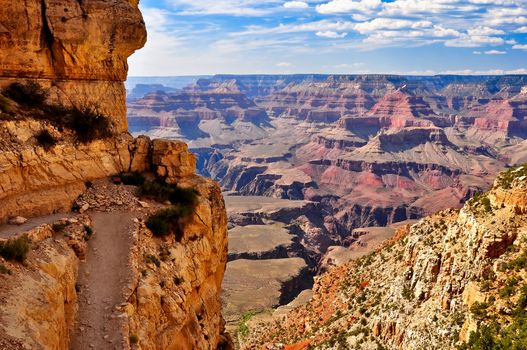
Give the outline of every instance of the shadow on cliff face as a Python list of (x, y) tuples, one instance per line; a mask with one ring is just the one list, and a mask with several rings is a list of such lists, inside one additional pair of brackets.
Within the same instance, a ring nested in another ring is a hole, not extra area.
[[(60, 131), (67, 129), (73, 132), (77, 141), (83, 143), (87, 143), (95, 140), (107, 138), (113, 136), (113, 127), (108, 117), (103, 115), (98, 112), (96, 106), (86, 106), (78, 107), (74, 106), (66, 107), (61, 105), (48, 102), (49, 91), (43, 89), (40, 84), (34, 81), (28, 81), (24, 83), (15, 82), (11, 84), (2, 91), (2, 94), (11, 100), (6, 102), (11, 106), (9, 116), (15, 119), (33, 119), (48, 122), (54, 126)], [(46, 144), (53, 143), (49, 138), (48, 142), (43, 142)], [(17, 104), (17, 108), (12, 106)]]

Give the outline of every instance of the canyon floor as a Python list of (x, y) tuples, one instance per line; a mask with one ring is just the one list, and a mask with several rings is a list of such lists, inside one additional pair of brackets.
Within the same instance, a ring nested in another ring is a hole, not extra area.
[[(129, 85), (128, 118), (132, 133), (186, 141), (198, 158), (198, 171), (219, 182), (224, 192), (228, 211), (231, 244), (223, 294), (224, 311), (229, 327), (235, 328), (244, 314), (290, 303), (300, 291), (311, 286), (313, 277), (371, 252), (392, 236), (400, 226), (447, 208), (459, 208), (476, 193), (488, 190), (500, 170), (527, 161), (525, 150), (527, 139), (527, 80), (524, 76), (502, 77), (470, 77), (442, 76), (432, 77), (351, 75), (347, 76), (250, 76), (201, 77), (171, 82), (170, 77), (149, 86), (149, 79), (137, 79)], [(288, 268), (279, 268), (285, 259), (289, 261)]]

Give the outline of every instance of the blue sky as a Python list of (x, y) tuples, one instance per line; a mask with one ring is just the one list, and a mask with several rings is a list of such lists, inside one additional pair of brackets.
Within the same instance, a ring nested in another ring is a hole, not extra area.
[(465, 74), (495, 74), (514, 73), (527, 74), (527, 0), (263, 0), (140, 0), (140, 6), (147, 25), (149, 38), (146, 46), (129, 58), (131, 76), (201, 75), (227, 73), (232, 74), (357, 73), (432, 74), (446, 73)]

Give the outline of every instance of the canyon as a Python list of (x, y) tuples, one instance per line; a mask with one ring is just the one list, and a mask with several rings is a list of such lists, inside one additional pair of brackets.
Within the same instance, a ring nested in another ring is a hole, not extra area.
[(245, 321), (246, 332), (240, 337), (241, 349), (339, 349), (470, 349), (523, 348), (527, 334), (524, 321), (527, 313), (527, 282), (525, 278), (525, 269), (527, 222), (526, 218), (527, 190), (527, 165), (501, 172), (491, 190), (470, 200), (460, 209), (448, 209), (427, 217), (412, 225), (404, 225), (397, 229), (395, 235), (372, 253), (332, 269), (327, 273), (316, 278), (312, 296), (302, 304), (254, 316)]
[[(185, 143), (131, 136), (128, 131), (124, 82), (128, 71), (127, 58), (146, 43), (146, 28), (136, 0), (102, 1), (44, 0), (36, 2), (0, 1), (0, 187), (0, 349), (231, 349), (221, 313), (220, 291), (227, 260), (227, 216), (223, 196), (217, 183), (196, 174), (196, 159)], [(123, 184), (125, 176), (139, 177), (151, 187), (159, 186), (193, 196), (192, 204), (172, 204), (140, 194), (139, 183)], [(165, 236), (155, 233), (148, 221), (165, 212), (178, 213), (178, 226)]]
[[(220, 183), (226, 199), (232, 243), (224, 287), (224, 311), (231, 331), (237, 327), (243, 314), (284, 305), (311, 283), (311, 277), (369, 253), (384, 240), (392, 237), (400, 226), (448, 208), (459, 208), (475, 194), (489, 189), (500, 170), (526, 161), (525, 146), (527, 135), (527, 76), (422, 76), (366, 75), (217, 75), (208, 77), (195, 77), (185, 86), (177, 85), (177, 92), (158, 83), (149, 86), (149, 78), (135, 78), (134, 84), (141, 83), (140, 89), (152, 88), (139, 98), (133, 84), (127, 83), (132, 96), (128, 100), (128, 119), (132, 133), (185, 141), (196, 155), (198, 172)], [(273, 263), (280, 264), (283, 259), (291, 259), (291, 271), (282, 268), (283, 276), (268, 276), (269, 285), (295, 285), (294, 294), (288, 286), (281, 294), (269, 291), (267, 302), (255, 301), (252, 305), (250, 296), (242, 297), (238, 291), (260, 283), (247, 273), (256, 259), (262, 264), (262, 271), (273, 271)], [(303, 259), (309, 275), (294, 263), (298, 257)], [(299, 277), (308, 283), (298, 283)], [(163, 82), (170, 85), (170, 77)]]
[(138, 0), (117, 0), (14, 2), (0, 0), (0, 163), (0, 349), (156, 349), (193, 350), (272, 349), (289, 350), (358, 348), (373, 349), (469, 348), (480, 338), (495, 342), (524, 341), (527, 300), (526, 258), (527, 167), (518, 165), (527, 161), (527, 76), (266, 75), (128, 78), (127, 58), (146, 43), (147, 35)]

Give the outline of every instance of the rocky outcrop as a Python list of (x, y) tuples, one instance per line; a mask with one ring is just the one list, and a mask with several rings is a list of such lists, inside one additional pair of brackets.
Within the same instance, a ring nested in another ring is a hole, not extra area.
[(17, 263), (7, 263), (0, 257), (0, 263), (4, 268), (8, 267), (9, 275), (4, 270), (0, 275), (0, 296), (3, 301), (0, 306), (0, 348), (5, 349), (24, 349), (28, 348), (61, 349), (67, 349), (70, 344), (70, 332), (76, 315), (77, 305), (76, 285), (78, 265), (78, 259), (75, 253), (64, 240), (57, 240), (51, 239), (54, 233), (50, 225), (45, 225), (19, 235), (26, 235), (30, 240), (32, 248), (24, 265)]
[(525, 286), (527, 281), (522, 271), (525, 257), (525, 236), (527, 232), (527, 222), (523, 209), (526, 196), (525, 167), (510, 170), (499, 176), (492, 191), (469, 201), (460, 211), (448, 210), (422, 220), (412, 226), (403, 227), (381, 249), (346, 266), (338, 267), (316, 279), (313, 300), (289, 313), (278, 329), (270, 323), (253, 322), (251, 335), (241, 348), (248, 348), (265, 346), (279, 349), (302, 342), (302, 333), (306, 331), (312, 335), (305, 341), (315, 348), (326, 348), (324, 344), (356, 344), (363, 350), (380, 343), (384, 347), (396, 349), (414, 349), (427, 348), (452, 349), (468, 340), (471, 332), (480, 330), (484, 325), (491, 325), (485, 339), (507, 337), (514, 342), (524, 338), (514, 338), (515, 331), (509, 333), (509, 325), (525, 316)]
[(102, 0), (83, 2), (73, 0), (43, 1), (23, 2), (2, 1), (0, 8), (0, 86), (24, 79), (38, 80), (42, 85), (51, 89), (51, 97), (63, 104), (72, 104), (79, 107), (94, 107), (104, 114), (111, 116), (117, 131), (122, 132), (127, 131), (124, 81), (127, 75), (127, 58), (136, 50), (142, 47), (146, 40), (145, 26), (136, 0), (119, 0), (110, 3)]
[[(136, 226), (134, 247), (132, 251), (132, 260), (136, 282), (127, 304), (122, 307), (128, 318), (128, 331), (130, 335), (136, 335), (140, 340), (141, 349), (216, 349), (227, 340), (221, 334), (223, 323), (221, 315), (220, 291), (227, 259), (227, 219), (224, 202), (218, 186), (212, 181), (195, 177), (193, 178), (179, 178), (179, 184), (194, 188), (199, 194), (199, 202), (193, 214), (186, 224), (182, 237), (177, 241), (174, 235), (162, 240), (152, 236), (151, 232), (141, 223)], [(160, 258), (159, 267), (150, 260), (145, 260), (145, 256), (154, 256)]]
[[(2, 123), (2, 131), (9, 140), (17, 140), (5, 146), (0, 153), (0, 184), (0, 199), (3, 204), (0, 209), (0, 222), (5, 222), (9, 217), (17, 215), (30, 216), (43, 215), (58, 211), (71, 211), (73, 202), (86, 188), (87, 182), (117, 174), (123, 171), (152, 171), (161, 176), (168, 178), (190, 176), (194, 174), (195, 158), (188, 150), (187, 146), (182, 143), (158, 140), (152, 141), (145, 137), (135, 139), (125, 134), (115, 138), (100, 140), (85, 144), (74, 144), (70, 142), (62, 142), (48, 149), (31, 144), (32, 138), (42, 127), (39, 123), (27, 121)], [(57, 133), (57, 129), (51, 131)]]
[[(195, 175), (196, 158), (184, 143), (130, 136), (127, 128), (124, 81), (127, 75), (127, 58), (145, 43), (146, 33), (137, 0), (121, 0), (109, 1), (44, 0), (28, 2), (0, 1), (0, 88), (30, 80), (38, 82), (48, 95), (46, 102), (34, 110), (23, 100), (7, 100), (0, 94), (3, 103), (0, 118), (0, 224), (18, 215), (30, 217), (71, 210), (75, 200), (89, 188), (92, 195), (97, 181), (122, 172), (142, 172), (197, 191), (199, 199), (196, 208), (190, 213), (182, 237), (156, 238), (145, 227), (144, 218), (164, 205), (141, 202), (130, 193), (120, 199), (111, 197), (109, 193), (83, 197), (78, 211), (103, 211), (112, 217), (112, 210), (125, 211), (126, 217), (137, 215), (129, 266), (121, 266), (123, 270), (133, 268), (136, 276), (125, 305), (109, 305), (111, 300), (98, 300), (94, 306), (96, 317), (111, 314), (117, 318), (103, 318), (105, 322), (124, 324), (126, 329), (117, 332), (123, 339), (105, 334), (106, 324), (91, 325), (98, 338), (96, 343), (117, 346), (147, 349), (217, 349), (228, 340), (222, 335), (223, 324), (219, 294), (227, 257), (227, 218), (219, 185)], [(94, 232), (90, 227), (78, 222), (83, 233), (80, 240), (72, 241), (69, 231), (59, 236), (62, 225), (46, 228), (45, 238), (33, 241), (33, 249), (25, 265), (0, 260), (0, 349), (66, 349), (70, 347), (70, 332), (75, 320), (78, 257), (86, 260), (86, 242)], [(84, 119), (87, 109), (109, 118), (111, 126), (105, 135), (81, 142), (67, 126), (61, 125), (59, 114), (66, 111), (60, 107), (74, 107)], [(231, 111), (235, 118), (259, 118), (258, 110), (246, 113), (239, 108)], [(145, 254), (162, 255), (166, 258), (153, 267), (145, 261)], [(124, 271), (118, 271), (112, 281), (124, 290)], [(83, 320), (77, 319), (76, 336), (84, 331)], [(45, 118), (40, 118), (44, 108), (51, 110)], [(124, 244), (130, 238), (123, 228)], [(100, 188), (108, 189), (111, 184), (105, 183)], [(78, 305), (91, 304), (83, 299)], [(44, 143), (37, 135), (45, 135)]]

